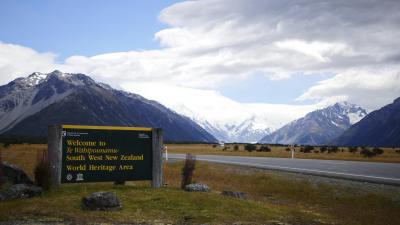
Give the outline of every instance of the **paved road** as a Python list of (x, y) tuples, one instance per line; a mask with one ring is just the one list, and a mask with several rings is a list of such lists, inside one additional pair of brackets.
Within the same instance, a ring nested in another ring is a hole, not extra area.
[[(330, 160), (302, 159), (279, 158), (257, 157), (227, 156), (205, 155), (197, 155), (195, 159), (199, 160), (237, 165), (249, 166), (258, 168), (279, 170), (324, 176), (370, 182), (395, 185), (400, 185), (400, 163), (387, 163), (365, 162), (350, 161)], [(168, 154), (169, 158), (185, 159), (185, 154)]]

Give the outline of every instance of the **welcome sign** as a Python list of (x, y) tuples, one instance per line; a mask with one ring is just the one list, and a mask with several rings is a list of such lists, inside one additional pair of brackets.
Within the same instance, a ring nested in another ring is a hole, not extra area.
[(158, 180), (161, 180), (161, 155), (162, 137), (160, 129), (152, 128), (131, 127), (101, 126), (63, 125), (49, 127), (49, 157), (53, 170), (53, 174), (57, 177), (55, 183), (105, 182), (112, 181), (122, 182), (122, 181), (145, 180), (154, 180), (155, 176)]

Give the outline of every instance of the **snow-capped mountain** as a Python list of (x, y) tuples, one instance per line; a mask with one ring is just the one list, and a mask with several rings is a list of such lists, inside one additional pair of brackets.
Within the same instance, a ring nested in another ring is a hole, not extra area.
[(400, 97), (393, 101), (393, 103), (387, 105), (381, 108), (370, 113), (357, 123), (354, 124), (341, 135), (332, 142), (332, 144), (342, 146), (366, 146), (389, 147), (400, 147)]
[(204, 119), (200, 121), (197, 117), (192, 119), (196, 122), (220, 141), (229, 142), (243, 142), (247, 143), (256, 142), (261, 138), (270, 133), (276, 128), (269, 125), (265, 125), (264, 123), (260, 123), (257, 121), (262, 119), (257, 117), (253, 116), (239, 123), (226, 123), (222, 124), (216, 123), (212, 124), (208, 121)]
[(195, 110), (195, 107), (189, 108), (190, 104), (186, 105), (168, 105), (174, 110), (190, 118), (215, 137), (220, 141), (227, 142), (241, 142), (250, 143), (259, 141), (263, 137), (281, 127), (288, 122), (300, 116), (305, 115), (308, 109), (307, 107), (301, 108), (301, 110), (291, 110), (292, 108), (288, 106), (288, 110), (286, 112), (282, 112), (282, 110), (285, 106), (250, 104), (246, 105), (226, 104), (220, 107), (216, 106), (212, 107), (208, 110), (201, 109)]
[(325, 108), (308, 113), (305, 117), (295, 120), (272, 133), (266, 136), (259, 141), (263, 143), (298, 144), (315, 145), (320, 145), (329, 144), (332, 140), (336, 138), (352, 125), (356, 123), (366, 116), (367, 114), (366, 110), (356, 105), (345, 102), (341, 102)]
[(54, 71), (48, 74), (34, 73), (25, 78), (20, 78), (0, 87), (0, 134), (30, 136), (45, 136), (47, 132), (47, 126), (51, 124), (70, 124), (103, 125), (161, 127), (164, 131), (165, 140), (176, 141), (217, 142), (215, 138), (193, 121), (170, 110), (157, 102), (146, 99), (138, 95), (114, 89), (107, 85), (96, 82), (84, 74), (71, 74)]

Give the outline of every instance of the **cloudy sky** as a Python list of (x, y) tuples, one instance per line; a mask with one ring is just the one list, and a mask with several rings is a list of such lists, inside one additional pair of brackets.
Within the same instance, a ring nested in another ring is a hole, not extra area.
[(64, 72), (78, 72), (88, 74), (96, 80), (110, 84), (115, 87), (135, 92), (173, 107), (190, 105), (192, 109), (214, 108), (223, 105), (248, 106), (263, 105), (269, 108), (297, 110), (300, 114), (315, 107), (345, 100), (373, 110), (391, 102), (400, 95), (400, 1), (396, 0), (227, 0), (174, 1), (156, 0), (144, 1), (24, 1), (2, 0), (0, 4), (0, 84), (5, 84), (19, 76), (26, 76), (35, 71), (46, 72), (58, 69)]

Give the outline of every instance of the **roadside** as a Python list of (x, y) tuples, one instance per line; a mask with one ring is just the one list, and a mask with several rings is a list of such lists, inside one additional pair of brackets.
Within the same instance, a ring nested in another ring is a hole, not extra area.
[[(193, 181), (208, 184), (212, 189), (212, 193), (191, 193), (180, 190), (182, 161), (175, 161), (164, 164), (164, 187), (156, 190), (149, 187), (149, 182), (128, 182), (123, 186), (116, 186), (111, 183), (93, 183), (64, 185), (59, 189), (45, 193), (42, 197), (22, 200), (14, 200), (0, 203), (0, 220), (6, 223), (19, 221), (34, 224), (42, 223), (47, 224), (105, 224), (257, 224), (293, 225), (324, 224), (352, 224), (390, 225), (400, 224), (398, 213), (400, 209), (400, 187), (378, 185), (299, 174), (204, 162), (197, 162)], [(115, 191), (123, 204), (123, 210), (102, 212), (96, 211), (83, 211), (80, 207), (81, 198), (95, 191)], [(16, 146), (8, 150), (15, 154), (6, 154), (5, 159), (20, 166), (30, 174), (29, 168), (34, 168), (36, 156), (42, 149), (27, 148), (29, 146)], [(247, 200), (236, 199), (219, 195), (223, 190), (244, 192), (249, 196)]]
[[(291, 158), (292, 154), (289, 146), (253, 144), (256, 149), (250, 151), (246, 150), (246, 144), (226, 144), (222, 145), (214, 144), (166, 144), (169, 153), (184, 154), (188, 153), (200, 155), (214, 155), (237, 156), (268, 157)], [(310, 146), (298, 146), (294, 148), (294, 158), (313, 159), (340, 160), (375, 162), (383, 162), (400, 163), (400, 148), (380, 148), (384, 153), (369, 157), (361, 154), (362, 148), (334, 147), (330, 148), (326, 147)], [(370, 147), (364, 147), (370, 152), (374, 149)], [(261, 148), (261, 146), (266, 146), (269, 148)]]

